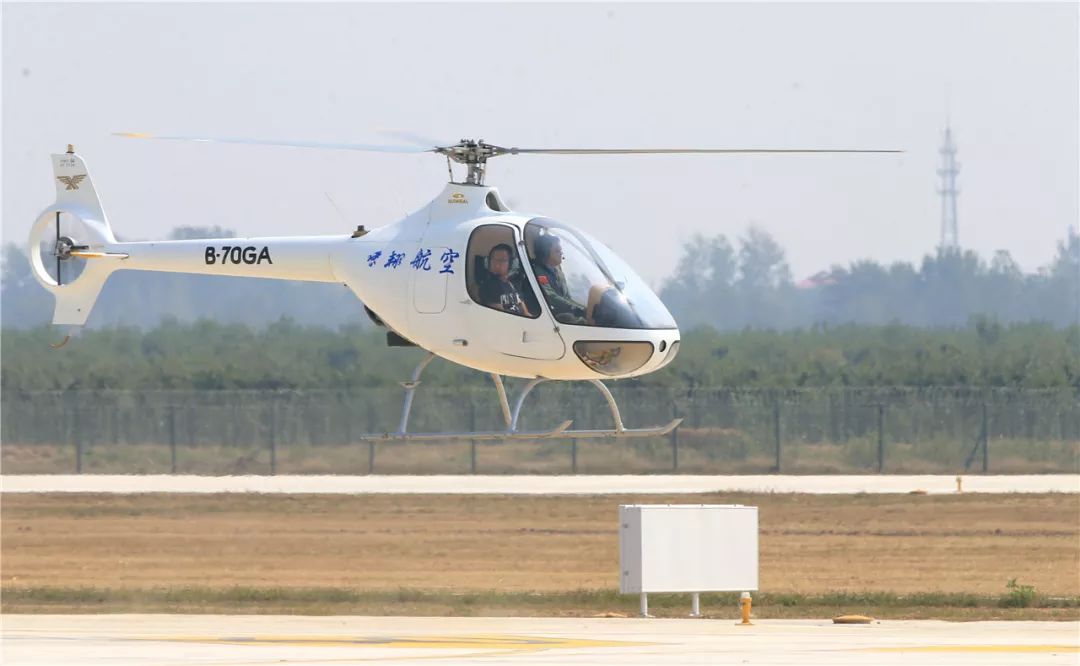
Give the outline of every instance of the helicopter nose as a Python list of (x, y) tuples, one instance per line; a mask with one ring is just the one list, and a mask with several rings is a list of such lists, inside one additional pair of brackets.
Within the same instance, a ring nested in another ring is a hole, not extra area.
[(669, 345), (666, 341), (662, 341), (658, 347), (658, 353), (664, 355), (662, 359), (654, 369), (658, 370), (670, 364), (677, 356), (680, 344), (680, 340), (677, 336)]

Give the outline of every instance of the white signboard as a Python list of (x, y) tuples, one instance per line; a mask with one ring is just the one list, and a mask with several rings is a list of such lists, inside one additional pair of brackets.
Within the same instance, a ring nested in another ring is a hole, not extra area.
[(620, 531), (620, 592), (625, 593), (734, 591), (758, 590), (758, 507), (735, 505), (621, 505), (619, 509)]

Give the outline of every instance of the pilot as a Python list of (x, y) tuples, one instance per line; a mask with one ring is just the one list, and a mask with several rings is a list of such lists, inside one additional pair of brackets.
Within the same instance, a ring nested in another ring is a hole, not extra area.
[(520, 316), (533, 316), (510, 277), (510, 268), (513, 255), (513, 250), (510, 245), (504, 243), (494, 246), (488, 253), (488, 267), (491, 277), (483, 282), (480, 287), (480, 300), (484, 305)]
[(533, 265), (537, 280), (555, 318), (562, 323), (585, 325), (586, 321), (586, 308), (571, 298), (565, 276), (560, 266), (563, 259), (560, 239), (547, 233), (536, 238), (534, 245), (536, 260)]

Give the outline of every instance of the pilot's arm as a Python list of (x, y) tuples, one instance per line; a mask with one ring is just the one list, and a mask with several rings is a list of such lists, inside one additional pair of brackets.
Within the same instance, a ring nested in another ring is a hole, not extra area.
[(552, 310), (555, 314), (564, 313), (569, 313), (576, 317), (584, 318), (585, 314), (585, 308), (570, 298), (563, 295), (552, 286), (549, 281), (545, 279), (540, 281), (540, 287)]
[(533, 316), (517, 288), (515, 287), (511, 281), (511, 286), (514, 286), (512, 296), (516, 300), (516, 304), (522, 314), (529, 317)]
[(516, 294), (518, 301), (519, 306), (524, 315), (531, 318), (533, 315), (530, 311), (526, 303), (520, 294)]

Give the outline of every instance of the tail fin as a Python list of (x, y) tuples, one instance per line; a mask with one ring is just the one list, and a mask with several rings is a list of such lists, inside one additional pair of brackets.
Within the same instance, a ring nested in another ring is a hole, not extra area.
[[(85, 163), (69, 145), (67, 154), (52, 155), (57, 201), (39, 216), (30, 233), (30, 256), (34, 275), (41, 285), (54, 295), (56, 302), (53, 324), (80, 325), (84, 324), (108, 276), (118, 267), (117, 262), (122, 256), (109, 253), (109, 246), (116, 241)], [(73, 271), (72, 259), (86, 262), (82, 272), (69, 281), (64, 279), (65, 268), (69, 276)], [(46, 260), (51, 265), (55, 262), (55, 278), (46, 267)]]

